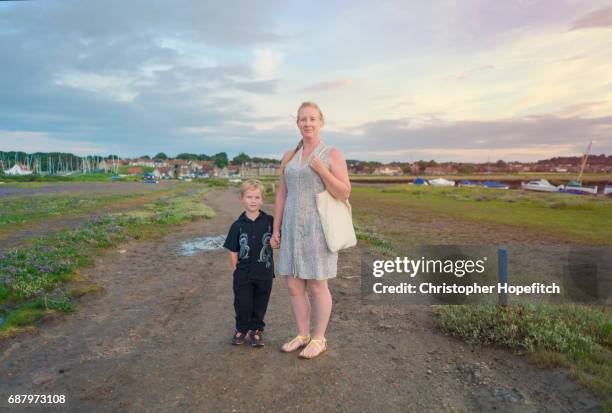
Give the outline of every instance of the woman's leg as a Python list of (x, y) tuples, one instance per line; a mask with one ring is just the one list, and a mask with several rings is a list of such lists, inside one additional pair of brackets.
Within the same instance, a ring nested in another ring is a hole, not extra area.
[(305, 336), (309, 335), (310, 329), (310, 305), (306, 290), (306, 280), (288, 276), (285, 277), (293, 311), (295, 317), (299, 335)]
[(315, 339), (321, 339), (325, 337), (325, 332), (330, 318), (332, 307), (332, 298), (328, 286), (328, 280), (307, 280), (307, 285), (312, 298), (312, 305), (314, 317), (314, 330), (312, 338)]

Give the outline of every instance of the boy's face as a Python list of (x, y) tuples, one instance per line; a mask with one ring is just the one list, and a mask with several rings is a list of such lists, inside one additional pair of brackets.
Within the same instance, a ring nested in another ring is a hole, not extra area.
[(263, 198), (260, 189), (249, 189), (243, 194), (240, 199), (244, 206), (246, 211), (253, 213), (259, 211), (259, 210), (263, 204)]

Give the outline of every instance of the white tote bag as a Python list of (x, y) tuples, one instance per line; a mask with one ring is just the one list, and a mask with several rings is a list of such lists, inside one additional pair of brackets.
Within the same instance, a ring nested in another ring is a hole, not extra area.
[(342, 201), (335, 198), (325, 189), (323, 192), (316, 194), (316, 203), (321, 222), (328, 247), (331, 252), (336, 252), (340, 250), (355, 246), (357, 241), (352, 221), (352, 209), (348, 200)]

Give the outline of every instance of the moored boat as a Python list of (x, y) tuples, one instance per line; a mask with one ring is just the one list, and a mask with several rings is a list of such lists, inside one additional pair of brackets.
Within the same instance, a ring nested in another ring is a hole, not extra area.
[(521, 188), (527, 190), (537, 191), (544, 192), (558, 192), (560, 187), (553, 185), (545, 179), (540, 179), (538, 180), (533, 180), (526, 183), (524, 182), (521, 183)]
[(429, 180), (429, 185), (434, 186), (444, 187), (453, 186), (455, 185), (455, 181), (442, 178), (437, 178), (435, 179)]
[(417, 178), (414, 180), (415, 181), (408, 184), (417, 185), (425, 185), (425, 186), (429, 185), (425, 179), (421, 178)]
[(459, 187), (479, 187), (480, 185), (481, 184), (475, 181), (466, 180), (462, 180), (456, 185)]
[(598, 187), (596, 186), (592, 187), (582, 186), (579, 182), (572, 180), (566, 185), (559, 185), (559, 192), (574, 194), (581, 195), (588, 195), (586, 194), (596, 195)]
[(494, 181), (486, 181), (482, 183), (482, 186), (493, 189), (510, 189), (510, 185)]

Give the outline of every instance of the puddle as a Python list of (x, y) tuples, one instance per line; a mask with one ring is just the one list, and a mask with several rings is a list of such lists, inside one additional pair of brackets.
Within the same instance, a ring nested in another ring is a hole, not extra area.
[(222, 248), (223, 244), (225, 240), (225, 235), (219, 235), (215, 236), (211, 236), (196, 238), (182, 243), (179, 248), (178, 255), (185, 256), (191, 256), (195, 255), (201, 251), (207, 251), (214, 250)]

